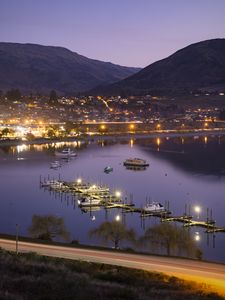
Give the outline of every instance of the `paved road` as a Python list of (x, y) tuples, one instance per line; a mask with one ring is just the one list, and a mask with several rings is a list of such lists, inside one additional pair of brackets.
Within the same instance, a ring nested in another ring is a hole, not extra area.
[[(27, 252), (32, 251), (42, 255), (79, 260), (115, 265), (152, 271), (162, 272), (166, 274), (176, 276), (183, 279), (192, 280), (210, 285), (212, 290), (220, 293), (225, 296), (225, 265), (219, 264), (188, 260), (184, 259), (150, 256), (135, 254), (129, 254), (111, 251), (76, 248), (57, 246), (39, 244), (19, 241), (19, 252)], [(15, 241), (3, 239), (0, 239), (0, 247), (15, 251), (16, 247)]]

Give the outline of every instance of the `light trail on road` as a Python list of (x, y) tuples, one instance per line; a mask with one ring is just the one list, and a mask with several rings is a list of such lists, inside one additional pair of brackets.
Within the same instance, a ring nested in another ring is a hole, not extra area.
[[(114, 251), (100, 250), (60, 246), (26, 242), (19, 241), (18, 248), (19, 252), (35, 252), (41, 255), (75, 260), (79, 260), (97, 263), (101, 263), (139, 269), (154, 272), (160, 272), (183, 279), (205, 284), (210, 285), (210, 290), (221, 294), (225, 296), (225, 265), (221, 264), (184, 259), (167, 257), (125, 253)], [(16, 241), (4, 239), (0, 239), (0, 246), (7, 250), (16, 251)]]

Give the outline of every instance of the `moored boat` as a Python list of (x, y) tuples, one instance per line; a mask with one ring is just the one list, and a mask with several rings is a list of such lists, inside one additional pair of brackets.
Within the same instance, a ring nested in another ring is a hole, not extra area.
[(55, 169), (59, 168), (60, 166), (61, 168), (61, 165), (59, 161), (55, 161), (51, 163), (50, 164), (50, 168)]
[(113, 168), (111, 166), (107, 166), (104, 168), (104, 172), (108, 174), (109, 173), (113, 171)]
[(81, 207), (99, 206), (101, 202), (101, 201), (102, 200), (91, 197), (84, 197), (79, 200), (78, 201), (78, 205)]
[(67, 157), (65, 158), (69, 157), (73, 157), (77, 156), (77, 153), (69, 148), (66, 148), (61, 151), (56, 151), (55, 154), (56, 156), (61, 157)]
[(147, 212), (160, 212), (165, 211), (165, 209), (163, 205), (161, 203), (157, 202), (150, 202), (152, 203), (147, 203), (143, 208), (144, 211)]
[(138, 158), (128, 158), (130, 159), (126, 159), (123, 163), (124, 166), (129, 167), (133, 166), (134, 167), (146, 167), (150, 165), (148, 164), (150, 163), (146, 162), (146, 160)]
[(109, 188), (105, 187), (103, 187), (95, 185), (92, 185), (86, 188), (82, 188), (78, 189), (78, 192), (86, 194), (98, 194), (109, 193)]

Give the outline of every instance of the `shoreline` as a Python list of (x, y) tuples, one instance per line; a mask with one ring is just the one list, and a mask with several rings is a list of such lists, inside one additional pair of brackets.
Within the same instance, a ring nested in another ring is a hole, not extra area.
[(164, 138), (169, 137), (173, 138), (182, 137), (205, 136), (225, 136), (225, 129), (221, 129), (213, 130), (203, 129), (205, 130), (184, 131), (180, 132), (172, 130), (162, 131), (147, 132), (133, 133), (118, 133), (95, 135), (89, 135), (83, 134), (79, 136), (75, 137), (69, 137), (65, 138), (55, 139), (42, 138), (29, 141), (25, 141), (16, 139), (12, 140), (8, 140), (0, 139), (0, 147), (14, 146), (23, 145), (47, 144), (65, 142), (85, 141), (110, 140), (128, 140), (133, 138), (137, 139), (160, 138)]

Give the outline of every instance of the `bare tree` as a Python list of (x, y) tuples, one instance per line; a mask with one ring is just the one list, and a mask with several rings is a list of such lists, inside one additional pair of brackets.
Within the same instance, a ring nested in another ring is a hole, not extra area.
[(167, 255), (169, 256), (172, 254), (182, 255), (190, 257), (195, 257), (198, 250), (197, 246), (194, 241), (194, 240), (190, 235), (185, 229), (174, 224), (166, 223), (162, 223), (152, 227), (148, 228), (145, 232), (144, 236), (140, 238), (141, 243), (146, 245), (150, 245), (152, 248), (156, 248), (161, 251), (165, 250)]
[(39, 216), (41, 215), (33, 215), (32, 219), (32, 223), (28, 230), (30, 235), (35, 238), (46, 240), (50, 240), (50, 241), (57, 237), (63, 238), (64, 240), (68, 240), (69, 238), (69, 233), (66, 228), (65, 226), (64, 219), (60, 217), (53, 215)]
[(108, 242), (110, 241), (113, 242), (115, 249), (119, 249), (119, 244), (124, 240), (130, 241), (130, 242), (134, 243), (135, 241), (135, 233), (133, 229), (127, 229), (125, 225), (120, 222), (116, 221), (111, 221), (113, 222), (105, 222), (101, 224), (100, 225), (100, 226), (90, 231), (90, 236), (95, 236), (101, 238), (103, 241)]

